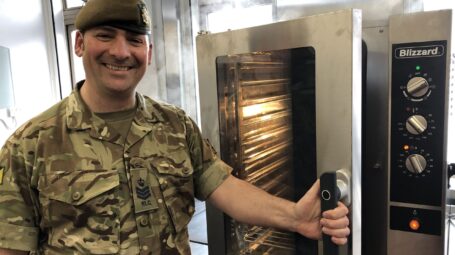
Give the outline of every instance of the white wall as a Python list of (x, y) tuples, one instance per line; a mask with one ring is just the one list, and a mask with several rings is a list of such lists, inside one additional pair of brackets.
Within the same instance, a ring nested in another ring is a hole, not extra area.
[[(12, 0), (0, 0), (0, 45), (10, 48), (12, 76), (16, 105), (15, 109), (17, 124), (19, 125), (49, 107), (59, 99), (55, 76), (56, 67), (49, 63), (54, 63), (51, 50), (53, 46), (52, 26), (46, 25), (49, 21), (48, 8), (47, 4), (48, 0), (43, 0), (39, 1), (35, 0), (22, 1)], [(6, 130), (4, 126), (0, 124), (0, 144), (2, 144), (9, 135), (17, 127), (13, 125), (10, 130)], [(1, 110), (0, 118), (5, 118), (5, 113)], [(7, 119), (8, 124), (12, 124), (11, 119)]]
[[(455, 101), (455, 84), (455, 80), (453, 74), (455, 74), (453, 60), (452, 63), (451, 73), (452, 71), (451, 80), (452, 86), (450, 87), (449, 96), (449, 106), (448, 129), (448, 136), (447, 141), (448, 145), (447, 156), (447, 163), (455, 163)], [(452, 9), (452, 12), (454, 12), (455, 6), (455, 1), (439, 0), (424, 0), (424, 7), (425, 11), (428, 11), (444, 9)], [(452, 60), (455, 55), (455, 40), (452, 39)], [(455, 22), (452, 25), (452, 31), (455, 31)], [(451, 251), (455, 255), (455, 249)], [(452, 34), (452, 38), (455, 36)], [(454, 22), (454, 20), (451, 21)]]

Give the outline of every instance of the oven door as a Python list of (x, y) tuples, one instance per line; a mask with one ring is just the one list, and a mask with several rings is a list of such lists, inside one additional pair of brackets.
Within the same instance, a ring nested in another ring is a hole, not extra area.
[[(361, 228), (360, 204), (361, 154), (361, 10), (344, 10), (335, 12), (261, 26), (215, 34), (199, 35), (197, 39), (201, 124), (203, 135), (208, 138), (224, 160), (234, 168), (233, 174), (275, 195), (295, 201), (303, 195), (320, 175), (325, 172), (341, 170), (349, 176), (351, 200), (350, 213), (352, 234), (348, 244), (341, 249), (341, 254), (360, 254)], [(316, 254), (321, 253), (318, 243), (300, 236), (278, 230), (241, 224), (229, 218), (211, 206), (207, 204), (209, 254)]]

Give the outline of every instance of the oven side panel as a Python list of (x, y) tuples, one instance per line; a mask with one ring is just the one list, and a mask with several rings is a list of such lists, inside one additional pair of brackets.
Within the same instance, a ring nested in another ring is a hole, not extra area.
[[(444, 250), (445, 232), (445, 200), (447, 184), (447, 125), (451, 46), (452, 14), (449, 10), (392, 16), (390, 20), (390, 42), (389, 47), (390, 85), (389, 167), (388, 240), (388, 254), (447, 254)], [(417, 124), (423, 127), (414, 129)], [(412, 83), (419, 80), (418, 84)]]
[(363, 27), (362, 36), (367, 48), (367, 54), (362, 58), (366, 58), (366, 66), (363, 89), (362, 149), (362, 216), (362, 254), (375, 255), (382, 255), (387, 254), (387, 161), (388, 113), (388, 48), (389, 36), (388, 27), (379, 26), (381, 27)]

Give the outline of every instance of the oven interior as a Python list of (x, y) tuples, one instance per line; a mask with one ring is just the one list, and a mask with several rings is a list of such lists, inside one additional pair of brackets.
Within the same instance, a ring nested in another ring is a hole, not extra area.
[[(234, 55), (216, 57), (217, 83), (219, 114), (221, 158), (234, 169), (233, 175), (277, 196), (295, 201), (305, 193), (316, 179), (316, 132), (315, 99), (315, 50), (311, 47), (249, 53)], [(317, 252), (317, 242), (277, 229), (246, 225), (225, 217), (227, 243), (229, 254), (295, 254), (296, 250), (307, 250), (304, 254)]]

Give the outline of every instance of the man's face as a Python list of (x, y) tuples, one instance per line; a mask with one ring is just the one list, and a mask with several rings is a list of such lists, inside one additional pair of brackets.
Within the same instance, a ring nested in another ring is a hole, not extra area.
[(76, 36), (75, 51), (77, 56), (82, 57), (86, 76), (86, 85), (90, 86), (100, 95), (109, 95), (118, 96), (122, 94), (127, 97), (132, 93), (143, 76), (147, 67), (151, 60), (151, 46), (146, 35), (138, 34), (119, 29), (109, 26), (103, 26), (90, 29), (83, 33), (77, 32)]

